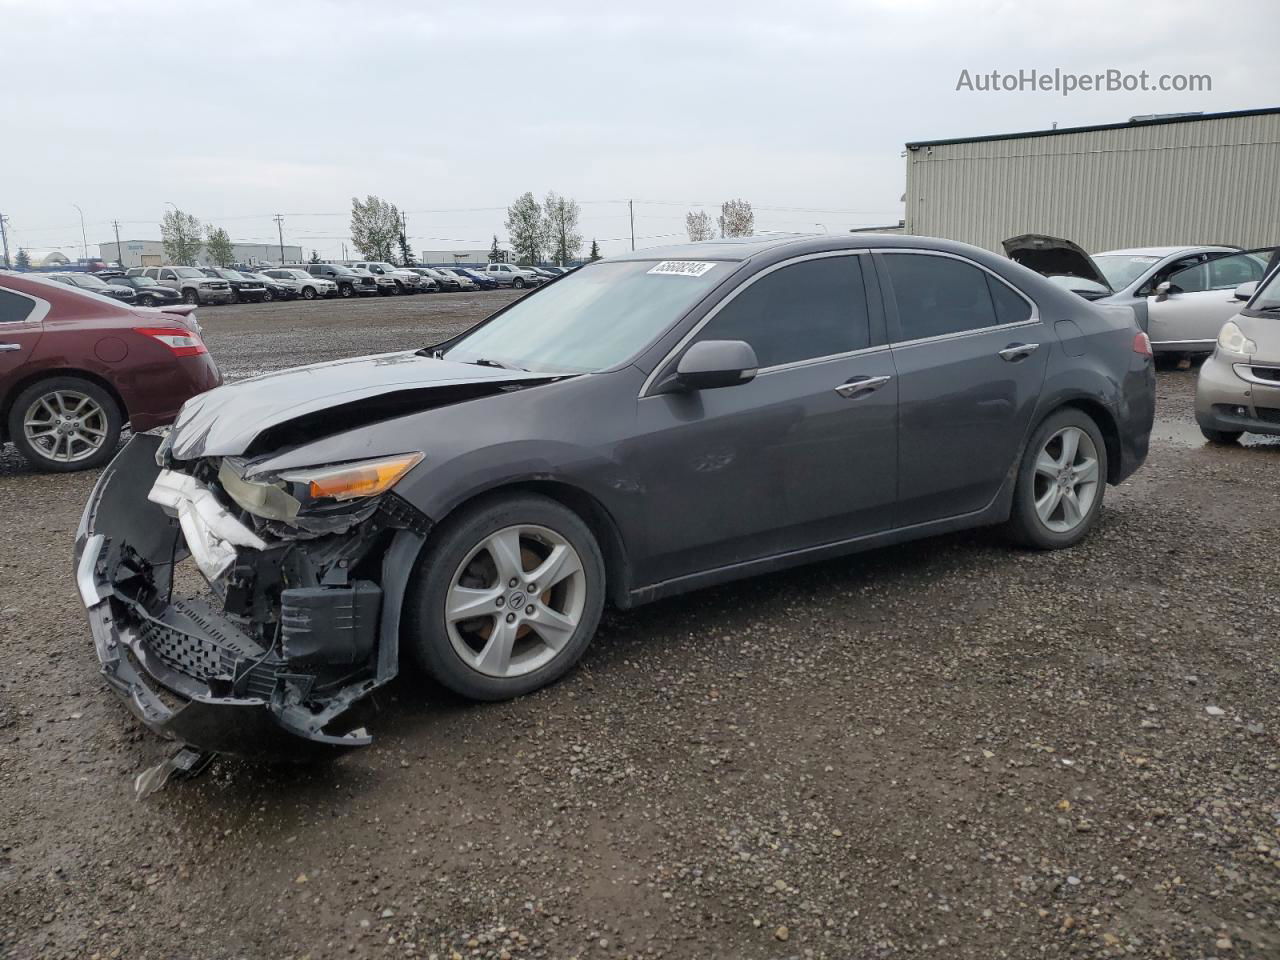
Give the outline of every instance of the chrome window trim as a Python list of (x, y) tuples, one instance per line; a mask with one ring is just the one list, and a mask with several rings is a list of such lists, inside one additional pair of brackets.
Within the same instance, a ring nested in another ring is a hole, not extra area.
[[(1020, 289), (991, 269), (969, 258), (947, 251), (940, 251), (917, 248), (895, 248), (874, 248), (871, 252), (879, 254), (903, 254), (933, 256), (956, 260), (974, 267), (1001, 283), (1030, 305), (1031, 314), (1027, 320), (1004, 324), (996, 324), (985, 327), (902, 341), (889, 341), (890, 348), (904, 348), (922, 344), (938, 342), (980, 335), (1000, 330), (1013, 330), (1042, 323), (1037, 303)], [(896, 310), (896, 297), (895, 293), (895, 314)], [(993, 302), (993, 317), (995, 307)]]
[[(639, 400), (653, 395), (648, 392), (658, 377), (675, 355), (682, 351), (715, 316), (744, 291), (760, 279), (784, 267), (811, 260), (849, 256), (865, 256), (871, 252), (865, 248), (818, 252), (799, 256), (774, 264), (750, 276), (723, 298), (689, 331), (672, 347), (646, 378), (638, 395)], [(820, 363), (868, 351), (888, 348), (886, 343), (839, 354), (805, 359), (758, 369), (757, 376), (799, 366)], [(871, 314), (868, 309), (868, 331), (870, 327)], [(865, 268), (864, 264), (864, 290), (865, 286)]]
[(0, 331), (17, 329), (29, 325), (37, 325), (45, 319), (51, 310), (50, 302), (35, 295), (7, 286), (0, 287), (8, 293), (21, 297), (32, 302), (34, 306), (23, 319), (12, 321), (0, 321)]

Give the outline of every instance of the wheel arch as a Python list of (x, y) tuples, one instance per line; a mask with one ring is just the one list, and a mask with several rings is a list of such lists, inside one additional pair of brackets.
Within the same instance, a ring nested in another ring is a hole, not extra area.
[[(480, 503), (526, 493), (544, 496), (573, 512), (588, 526), (600, 547), (604, 559), (606, 575), (606, 598), (617, 607), (624, 608), (632, 605), (630, 597), (631, 570), (624, 541), (619, 527), (611, 514), (596, 497), (579, 487), (561, 480), (525, 479), (505, 483), (479, 491), (452, 506), (444, 516), (435, 518), (434, 533), (444, 521)], [(432, 542), (429, 535), (423, 549)]]
[(1107, 482), (1113, 485), (1119, 482), (1122, 452), (1118, 423), (1112, 411), (1103, 403), (1095, 398), (1081, 395), (1063, 397), (1062, 399), (1046, 408), (1034, 426), (1033, 430), (1046, 419), (1061, 410), (1071, 408), (1079, 410), (1087, 415), (1094, 421), (1103, 437), (1107, 455)]
[(65, 376), (84, 379), (105, 390), (116, 403), (121, 413), (122, 421), (127, 424), (130, 418), (128, 406), (123, 397), (111, 382), (101, 375), (80, 368), (62, 367), (49, 367), (30, 372), (15, 382), (4, 396), (0, 398), (0, 439), (8, 439), (8, 422), (13, 402), (26, 389), (42, 380)]

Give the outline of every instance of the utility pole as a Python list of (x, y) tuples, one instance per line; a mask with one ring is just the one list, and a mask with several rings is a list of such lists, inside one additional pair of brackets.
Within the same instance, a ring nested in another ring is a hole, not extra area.
[(113, 220), (112, 222), (115, 234), (117, 250), (116, 260), (123, 268), (123, 252), (119, 232), (119, 220)]
[(279, 213), (273, 218), (277, 224), (278, 229), (280, 256), (280, 263), (282, 267), (285, 262), (285, 256), (282, 230), (283, 216)]
[(4, 269), (11, 269), (7, 239), (6, 225), (8, 217), (0, 213), (0, 240), (3, 246), (3, 259)]
[(634, 210), (634, 200), (628, 200), (630, 220), (631, 246), (631, 251), (635, 250)]

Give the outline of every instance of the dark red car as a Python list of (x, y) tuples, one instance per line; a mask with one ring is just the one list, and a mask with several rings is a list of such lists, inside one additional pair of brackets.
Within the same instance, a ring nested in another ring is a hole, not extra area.
[(0, 271), (0, 442), (8, 440), (38, 469), (63, 472), (97, 467), (113, 455), (125, 422), (136, 433), (171, 422), (186, 399), (220, 384), (220, 374), (206, 348), (190, 305), (142, 309), (33, 275)]

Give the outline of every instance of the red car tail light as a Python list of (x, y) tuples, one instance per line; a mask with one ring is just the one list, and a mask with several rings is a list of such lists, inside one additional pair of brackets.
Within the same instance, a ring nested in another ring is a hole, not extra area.
[(134, 332), (158, 340), (169, 348), (178, 357), (192, 356), (207, 353), (207, 348), (199, 336), (192, 331), (170, 328), (135, 328)]
[(1147, 357), (1153, 356), (1153, 349), (1148, 334), (1140, 331), (1135, 335), (1132, 347), (1133, 351), (1138, 354)]

